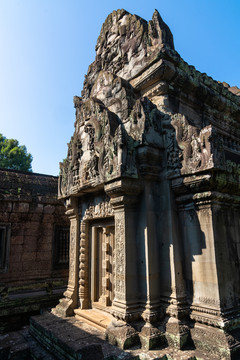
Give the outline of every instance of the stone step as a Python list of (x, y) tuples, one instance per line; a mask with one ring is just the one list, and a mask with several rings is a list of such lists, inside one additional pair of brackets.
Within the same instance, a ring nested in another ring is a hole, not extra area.
[[(76, 360), (80, 359), (85, 360), (103, 360), (134, 359), (135, 357), (108, 343), (105, 339), (104, 331), (99, 331), (96, 327), (92, 327), (84, 321), (77, 320), (75, 317), (63, 318), (56, 316), (50, 313), (47, 313), (39, 316), (35, 316), (31, 318), (29, 333), (50, 355), (59, 360)], [(39, 360), (42, 358), (32, 358), (35, 360)]]
[(29, 360), (30, 358), (30, 350), (28, 342), (25, 340), (23, 335), (24, 331), (23, 329), (23, 331), (6, 333), (0, 336), (0, 359), (3, 360)]
[[(183, 351), (171, 348), (158, 349), (154, 350), (144, 350), (137, 347), (126, 350), (122, 350), (113, 345), (109, 344), (105, 339), (105, 328), (101, 325), (101, 331), (85, 322), (87, 321), (80, 321), (75, 316), (67, 318), (54, 315), (50, 312), (42, 315), (32, 317), (30, 327), (30, 338), (25, 336), (25, 340), (28, 342), (31, 352), (31, 357), (26, 359), (37, 360), (127, 360), (201, 360), (210, 359), (206, 354), (201, 354), (193, 349)], [(108, 314), (100, 314), (96, 309), (98, 316), (103, 315), (109, 318)], [(16, 360), (22, 360), (25, 358), (19, 358)], [(35, 342), (31, 343), (33, 337)], [(212, 357), (211, 360), (218, 360)], [(0, 357), (1, 360), (5, 359)]]
[(88, 310), (75, 309), (74, 311), (76, 319), (81, 320), (79, 321), (84, 321), (88, 324), (95, 327), (101, 331), (105, 331), (114, 318), (109, 314), (107, 314), (99, 310), (95, 309), (86, 309)]
[(43, 348), (29, 333), (28, 333), (24, 335), (24, 337), (27, 342), (29, 346), (30, 352), (30, 358), (28, 359), (35, 360), (56, 360), (56, 358)]

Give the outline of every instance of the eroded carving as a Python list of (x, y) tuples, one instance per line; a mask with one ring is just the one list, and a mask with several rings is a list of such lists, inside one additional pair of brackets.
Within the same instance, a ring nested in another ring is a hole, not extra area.
[(176, 132), (176, 140), (178, 145), (182, 152), (182, 161), (181, 174), (190, 173), (210, 168), (214, 166), (213, 158), (213, 154), (211, 150), (211, 144), (212, 128), (211, 126), (207, 126), (202, 129), (192, 125), (190, 123), (184, 115), (176, 114), (172, 116), (171, 122)]
[(93, 202), (90, 202), (85, 211), (83, 215), (83, 220), (88, 220), (98, 218), (104, 218), (113, 216), (114, 212), (110, 202), (110, 200), (106, 195), (105, 198), (100, 201), (94, 204)]
[(88, 292), (88, 224), (86, 221), (82, 220), (80, 224), (80, 246), (79, 267), (79, 291), (80, 307), (83, 309), (88, 308), (89, 303)]
[(125, 290), (126, 292), (125, 283), (126, 279), (125, 278), (125, 265), (126, 267), (125, 258), (125, 222), (124, 213), (122, 212), (117, 214), (116, 213), (115, 222), (115, 227), (116, 249), (116, 276), (115, 293), (116, 299), (120, 300), (124, 300), (125, 296)]

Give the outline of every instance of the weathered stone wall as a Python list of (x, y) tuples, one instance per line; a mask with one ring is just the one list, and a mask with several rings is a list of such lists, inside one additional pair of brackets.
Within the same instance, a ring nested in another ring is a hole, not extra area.
[(55, 230), (56, 226), (69, 227), (69, 221), (65, 214), (63, 202), (57, 199), (57, 177), (38, 174), (0, 169), (0, 226), (3, 235), (5, 230), (5, 239), (2, 238), (1, 250), (5, 253), (0, 272), (0, 331), (20, 325), (29, 313), (36, 313), (43, 307), (53, 306), (62, 294), (65, 288), (68, 275), (68, 268), (55, 268), (54, 263), (54, 242)]

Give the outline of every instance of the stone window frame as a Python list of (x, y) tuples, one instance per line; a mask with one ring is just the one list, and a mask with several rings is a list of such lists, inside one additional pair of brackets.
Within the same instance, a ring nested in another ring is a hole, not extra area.
[(7, 272), (9, 263), (10, 244), (11, 224), (9, 223), (0, 223), (0, 273)]
[[(69, 254), (70, 248), (69, 250), (70, 242), (70, 226), (68, 225), (60, 225), (56, 224), (54, 225), (53, 244), (53, 251), (52, 256), (53, 262), (53, 268), (54, 270), (63, 269), (68, 269), (69, 265)], [(59, 243), (60, 237), (61, 232), (68, 232), (68, 247), (67, 252), (68, 254), (67, 261), (59, 261)]]

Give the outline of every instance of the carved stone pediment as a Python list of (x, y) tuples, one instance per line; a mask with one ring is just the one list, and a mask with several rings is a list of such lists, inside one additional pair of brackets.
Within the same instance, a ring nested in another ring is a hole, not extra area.
[(178, 156), (181, 160), (181, 174), (188, 174), (213, 168), (223, 168), (224, 156), (222, 139), (211, 124), (201, 128), (197, 126), (185, 116), (180, 114), (174, 114), (171, 118), (171, 123), (175, 130), (175, 136), (177, 145), (177, 149), (175, 146), (175, 152), (178, 152)]
[[(78, 109), (74, 135), (71, 140), (67, 158), (64, 163), (61, 163), (61, 187), (60, 189), (62, 194), (71, 192), (71, 187), (75, 187), (79, 188), (95, 186), (109, 179), (113, 176), (119, 176), (122, 162), (122, 152), (120, 148), (122, 144), (122, 139), (121, 126), (116, 115), (108, 110), (101, 102), (92, 98), (81, 104), (81, 109)], [(66, 177), (66, 173), (69, 175)]]
[(127, 121), (131, 111), (137, 98), (137, 94), (132, 87), (127, 81), (120, 77), (114, 74), (107, 71), (100, 71), (94, 84), (91, 91), (90, 97), (96, 98), (103, 102), (108, 109), (110, 111), (114, 113), (121, 119), (123, 123)]
[(78, 97), (74, 97), (74, 101), (76, 112), (75, 132), (69, 144), (68, 155), (64, 162), (60, 164), (60, 178), (59, 195), (63, 197), (78, 193), (83, 190), (93, 188), (97, 186), (102, 186), (107, 182), (122, 176), (138, 178), (137, 153), (138, 146), (152, 146), (158, 148), (162, 148), (162, 115), (154, 104), (147, 97), (139, 98), (129, 83), (117, 76), (108, 72), (100, 72), (92, 89), (90, 98), (85, 100)]

